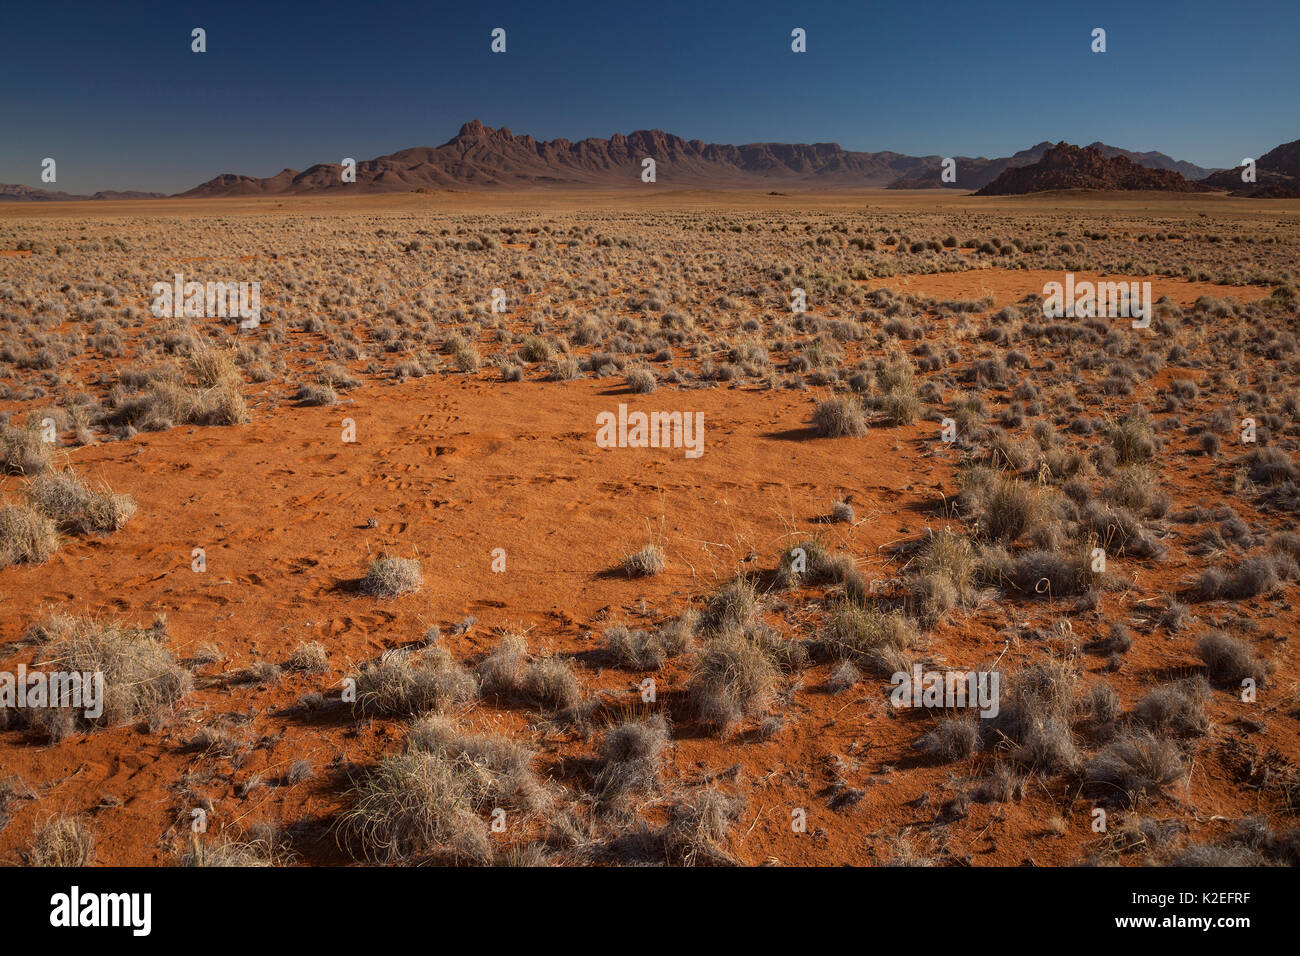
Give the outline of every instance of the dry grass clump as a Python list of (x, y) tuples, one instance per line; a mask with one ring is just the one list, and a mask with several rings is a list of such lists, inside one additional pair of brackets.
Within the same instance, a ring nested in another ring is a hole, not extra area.
[(472, 344), (464, 344), (454, 350), (453, 355), (453, 361), (460, 372), (470, 373), (478, 371), (482, 363), (482, 358), (477, 348)]
[(635, 552), (624, 557), (622, 563), (623, 570), (629, 577), (653, 576), (662, 572), (665, 565), (663, 551), (659, 546), (653, 543), (648, 543), (642, 548)]
[(532, 769), (533, 753), (522, 745), (504, 736), (466, 732), (444, 716), (429, 716), (412, 723), (407, 744), (412, 751), (442, 754), (460, 761), (466, 765), (462, 773), (471, 783), (475, 807), (497, 806), (536, 810), (548, 805), (550, 798), (545, 788)]
[(1300, 477), (1300, 472), (1285, 450), (1275, 445), (1253, 450), (1244, 460), (1249, 479), (1253, 484), (1275, 485), (1285, 481), (1293, 481)]
[(195, 391), (192, 396), (188, 405), (186, 418), (177, 423), (191, 424), (225, 426), (245, 423), (250, 420), (247, 404), (241, 389), (237, 384), (228, 382)]
[(547, 376), (556, 381), (573, 381), (581, 376), (581, 367), (576, 357), (569, 352), (547, 363)]
[(403, 648), (395, 648), (384, 652), (378, 660), (366, 663), (353, 675), (356, 691), (354, 709), (361, 713), (382, 715), (417, 714), (472, 700), (479, 693), (479, 683), (473, 674), (457, 662), (445, 648), (434, 646), (413, 651)]
[(81, 867), (89, 865), (94, 855), (95, 841), (94, 835), (79, 818), (63, 815), (49, 821), (38, 828), (35, 834), (34, 841), (26, 856), (27, 865), (35, 867)]
[(1104, 579), (1102, 572), (1093, 570), (1091, 547), (1086, 544), (1076, 546), (1064, 551), (1029, 550), (1013, 556), (1002, 548), (983, 548), (980, 552), (980, 578), (991, 586), (1014, 589), (1024, 595), (1055, 599), (1068, 596), (1085, 594), (1095, 591)]
[(526, 644), (522, 636), (510, 633), (504, 635), (496, 647), (478, 664), (477, 673), (483, 694), (494, 695), (504, 695), (516, 691), (520, 684), (522, 671), (527, 655)]
[(33, 479), (27, 486), (26, 493), (33, 506), (54, 521), (61, 530), (71, 533), (108, 534), (121, 529), (137, 511), (134, 501), (129, 495), (114, 493), (106, 487), (100, 490), (88, 488), (72, 470), (60, 472), (48, 472)]
[(49, 701), (45, 706), (28, 706), (21, 716), (57, 741), (77, 730), (111, 726), (133, 720), (154, 720), (171, 711), (179, 700), (193, 689), (191, 673), (178, 664), (165, 643), (165, 624), (162, 618), (149, 629), (88, 619), (62, 618), (49, 623), (45, 633), (56, 638), (41, 651), (42, 667), (46, 672), (102, 674), (103, 686), (102, 715), (91, 719), (85, 715), (85, 707), (64, 706), (62, 701)]
[(818, 636), (817, 649), (821, 657), (832, 659), (846, 659), (880, 674), (891, 674), (909, 669), (910, 661), (907, 652), (914, 639), (914, 630), (904, 614), (842, 598), (832, 604)]
[(236, 354), (231, 350), (203, 347), (190, 352), (186, 360), (190, 373), (201, 389), (209, 389), (228, 384), (239, 384), (240, 376), (236, 362)]
[(1267, 677), (1268, 669), (1265, 662), (1259, 659), (1249, 644), (1220, 632), (1208, 632), (1197, 643), (1197, 653), (1205, 664), (1210, 681), (1218, 685), (1239, 687), (1244, 680), (1251, 679), (1258, 685), (1263, 685)]
[(423, 585), (420, 563), (417, 559), (380, 555), (371, 562), (360, 585), (361, 593), (382, 598), (393, 598), (403, 594), (417, 592)]
[(1136, 704), (1133, 714), (1134, 720), (1157, 734), (1184, 737), (1202, 736), (1209, 731), (1209, 720), (1203, 708), (1209, 690), (1202, 678), (1163, 685), (1150, 691)]
[(889, 424), (899, 425), (911, 423), (920, 414), (921, 404), (916, 392), (913, 363), (905, 355), (895, 354), (878, 366), (875, 373), (876, 381), (882, 393), (876, 403)]
[(383, 758), (377, 767), (348, 793), (353, 806), (340, 817), (340, 833), (355, 844), (362, 858), (375, 862), (400, 862), (437, 854), (458, 862), (487, 863), (492, 857), (487, 824), (481, 816), (498, 808), (531, 811), (546, 805), (546, 792), (531, 770), (532, 755), (525, 748), (502, 737), (464, 733), (440, 718), (428, 718), (413, 724), (405, 752)]
[(658, 784), (660, 756), (669, 741), (668, 722), (661, 713), (641, 720), (624, 722), (608, 730), (600, 744), (600, 763), (592, 789), (598, 811), (606, 812), (613, 810), (625, 811), (633, 798), (651, 794)]
[(211, 425), (232, 425), (249, 421), (247, 403), (237, 382), (223, 381), (208, 387), (189, 388), (178, 382), (164, 379), (152, 382), (146, 390), (133, 394), (116, 390), (111, 393), (99, 421), (129, 431), (160, 431), (184, 424)]
[(181, 858), (180, 865), (185, 867), (250, 868), (287, 866), (293, 863), (294, 857), (277, 832), (256, 832), (245, 839), (223, 834), (214, 841), (201, 841), (196, 837), (192, 845)]
[(558, 712), (575, 713), (582, 700), (582, 687), (570, 660), (552, 654), (539, 657), (532, 662), (524, 672), (521, 689), (532, 701), (541, 706)]
[(767, 647), (740, 627), (730, 626), (717, 631), (700, 651), (687, 685), (687, 695), (690, 707), (703, 726), (722, 737), (741, 720), (763, 714), (774, 701), (780, 681), (780, 671)]
[(1085, 780), (1091, 790), (1103, 799), (1130, 806), (1148, 797), (1162, 794), (1165, 788), (1180, 779), (1186, 772), (1179, 749), (1173, 742), (1157, 737), (1146, 729), (1123, 734), (1105, 747), (1089, 761), (1085, 771)]
[(658, 383), (654, 374), (650, 369), (643, 367), (637, 367), (627, 372), (626, 380), (629, 391), (639, 394), (647, 394), (656, 390)]
[(1192, 590), (1195, 598), (1202, 601), (1223, 600), (1240, 600), (1275, 591), (1281, 583), (1275, 559), (1269, 556), (1256, 555), (1244, 559), (1234, 570), (1226, 572), (1218, 568), (1207, 568), (1196, 580)]
[(933, 728), (912, 744), (916, 749), (940, 760), (953, 761), (965, 758), (975, 751), (979, 744), (979, 730), (977, 718), (963, 717), (943, 719)]
[(954, 608), (974, 603), (977, 598), (977, 590), (974, 584), (978, 560), (974, 547), (966, 536), (946, 528), (938, 531), (930, 530), (921, 550), (908, 569), (916, 571), (911, 586), (912, 597), (920, 620), (931, 624), (936, 623)]
[(54, 522), (35, 508), (20, 504), (0, 504), (0, 569), (21, 563), (39, 564), (49, 559), (58, 549), (59, 539)]
[(673, 805), (669, 812), (669, 819), (664, 835), (664, 847), (669, 864), (680, 866), (740, 866), (744, 863), (725, 848), (725, 841), (733, 825), (739, 820), (748, 802), (741, 796), (729, 794), (711, 785), (700, 789), (696, 794)]
[(328, 659), (328, 652), (322, 643), (316, 641), (301, 642), (295, 647), (285, 665), (291, 670), (307, 673), (314, 673), (323, 672), (329, 670)]
[(1150, 460), (1158, 450), (1159, 445), (1148, 421), (1140, 417), (1128, 416), (1106, 426), (1106, 436), (1114, 450), (1117, 462), (1121, 465), (1140, 464)]
[(982, 742), (987, 746), (1008, 751), (1017, 763), (1041, 772), (1069, 770), (1077, 766), (1079, 757), (1070, 722), (1078, 676), (1076, 669), (1069, 662), (1050, 659), (1033, 663), (1021, 670), (1002, 686), (997, 717), (981, 722)]
[(1043, 530), (1054, 520), (1049, 493), (1038, 487), (1012, 478), (999, 477), (994, 482), (983, 504), (980, 526), (991, 540), (1011, 545), (1023, 536), (1032, 535)]
[(651, 631), (632, 629), (622, 625), (614, 625), (603, 632), (603, 648), (615, 665), (637, 671), (651, 671), (660, 669), (666, 660), (684, 651), (689, 645), (692, 631), (689, 626), (682, 626), (675, 621)]
[(300, 404), (307, 406), (330, 406), (338, 404), (339, 400), (338, 392), (327, 382), (309, 382), (299, 386), (296, 397)]
[(866, 587), (852, 555), (832, 553), (819, 537), (809, 537), (786, 549), (780, 556), (776, 584), (784, 589), (819, 584), (842, 584), (847, 593), (857, 596), (865, 595)]
[(375, 769), (348, 793), (353, 805), (340, 819), (340, 832), (357, 846), (360, 857), (376, 863), (398, 863), (438, 851), (457, 861), (487, 863), (492, 855), (486, 827), (474, 810), (472, 781), (466, 779), (464, 763), (442, 752), (409, 751), (383, 758)]
[(701, 625), (707, 632), (733, 627), (746, 628), (756, 620), (763, 605), (753, 582), (745, 577), (738, 577), (718, 591), (708, 602), (701, 620)]
[(818, 433), (824, 437), (861, 436), (866, 434), (867, 426), (861, 405), (856, 399), (839, 397), (829, 399), (818, 404), (814, 409), (813, 420)]
[(7, 427), (0, 431), (0, 459), (4, 473), (31, 476), (39, 475), (51, 467), (51, 445), (43, 440), (41, 424), (35, 417), (29, 416), (24, 427)]

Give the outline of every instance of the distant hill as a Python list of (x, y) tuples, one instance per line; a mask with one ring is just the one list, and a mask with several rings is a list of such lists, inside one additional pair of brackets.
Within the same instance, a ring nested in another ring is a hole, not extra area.
[(1256, 183), (1244, 183), (1241, 178), (1244, 166), (1214, 173), (1203, 180), (1206, 185), (1230, 190), (1233, 195), (1263, 198), (1300, 198), (1300, 139), (1276, 147), (1256, 160)]
[(89, 195), (72, 194), (60, 191), (49, 191), (21, 185), (12, 185), (0, 184), (0, 202), (34, 202), (139, 199), (146, 198), (165, 198), (167, 194), (133, 191), (102, 191)]
[[(942, 183), (940, 179), (941, 168), (938, 160), (920, 176), (909, 176), (892, 183), (889, 188), (898, 189), (913, 189), (942, 187), (976, 191), (992, 182), (1007, 169), (1029, 165), (1038, 162), (1054, 144), (1044, 141), (1007, 157), (994, 159), (956, 157), (957, 174), (955, 183)], [(1171, 170), (1179, 173), (1188, 179), (1199, 179), (1214, 172), (1188, 162), (1176, 160), (1160, 152), (1135, 152), (1094, 141), (1089, 148), (1097, 149), (1107, 158), (1123, 156), (1145, 168)]]
[(1201, 192), (1210, 190), (1208, 186), (1188, 181), (1177, 172), (1169, 169), (1154, 169), (1141, 165), (1125, 155), (1106, 156), (1097, 146), (1079, 147), (1061, 142), (1048, 149), (1038, 161), (1028, 165), (1005, 169), (996, 179), (977, 191), (977, 195), (1013, 195), (1055, 190), (1079, 189), (1113, 191), (1150, 190), (1181, 192)]

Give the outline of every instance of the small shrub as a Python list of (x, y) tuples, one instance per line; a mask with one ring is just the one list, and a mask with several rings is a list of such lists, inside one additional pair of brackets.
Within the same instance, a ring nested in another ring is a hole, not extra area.
[(1123, 735), (1102, 749), (1088, 764), (1085, 774), (1086, 782), (1099, 797), (1130, 806), (1149, 796), (1162, 794), (1165, 788), (1182, 777), (1185, 770), (1177, 745), (1157, 737), (1145, 730)]
[(83, 867), (89, 864), (94, 854), (95, 840), (93, 834), (78, 818), (64, 815), (56, 818), (41, 826), (36, 832), (34, 842), (27, 855), (28, 864), (35, 867)]
[(0, 569), (21, 563), (39, 564), (51, 557), (59, 547), (59, 540), (54, 523), (47, 517), (35, 509), (26, 505), (0, 504)]
[(24, 427), (7, 427), (0, 431), (0, 461), (3, 465), (3, 473), (32, 476), (40, 474), (50, 468), (50, 455), (51, 445), (43, 440), (40, 421), (30, 417)]
[(724, 735), (740, 720), (762, 714), (774, 700), (779, 678), (778, 670), (761, 644), (735, 626), (724, 630), (710, 640), (699, 655), (688, 683), (687, 693), (691, 708), (703, 725), (719, 735)]
[(49, 472), (34, 479), (28, 484), (27, 495), (34, 507), (53, 520), (61, 530), (71, 533), (85, 533), (103, 535), (117, 531), (126, 524), (136, 511), (135, 503), (129, 495), (117, 494), (106, 488), (95, 490), (86, 487), (72, 470), (57, 473)]
[(382, 598), (393, 598), (399, 595), (418, 591), (423, 584), (419, 560), (411, 558), (404, 558), (381, 555), (372, 561), (360, 585), (362, 593)]
[(649, 543), (639, 550), (624, 557), (622, 563), (623, 570), (630, 577), (654, 576), (662, 572), (664, 568), (664, 558), (662, 550), (659, 546), (653, 543)]
[(1244, 679), (1251, 678), (1259, 685), (1263, 684), (1267, 675), (1267, 668), (1247, 643), (1219, 632), (1209, 632), (1198, 641), (1197, 652), (1206, 666), (1209, 678), (1213, 683), (1224, 686), (1239, 686)]
[(866, 434), (867, 427), (861, 406), (856, 400), (843, 398), (833, 398), (817, 404), (813, 416), (814, 424), (819, 434), (826, 437), (861, 436)]

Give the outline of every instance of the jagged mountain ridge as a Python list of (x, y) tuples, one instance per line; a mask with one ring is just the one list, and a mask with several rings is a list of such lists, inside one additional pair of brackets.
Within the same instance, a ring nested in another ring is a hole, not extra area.
[[(640, 181), (642, 158), (655, 158), (658, 182), (685, 187), (785, 185), (870, 187), (939, 185), (942, 156), (910, 156), (892, 151), (864, 152), (846, 150), (834, 143), (797, 144), (757, 143), (736, 146), (683, 139), (660, 130), (646, 130), (599, 139), (539, 141), (528, 135), (516, 136), (508, 128), (494, 129), (475, 120), (462, 126), (456, 137), (441, 146), (412, 148), (358, 163), (356, 183), (343, 184), (340, 164), (319, 164), (301, 172), (289, 168), (265, 179), (225, 174), (180, 195), (185, 196), (300, 194), (347, 188), (379, 192), (472, 187), (560, 185), (630, 185)], [(1052, 145), (1044, 142), (1006, 158), (956, 157), (959, 189), (978, 189), (1010, 166), (1031, 164)], [(1100, 148), (1167, 168), (1193, 166), (1157, 153), (1137, 154), (1104, 145)]]

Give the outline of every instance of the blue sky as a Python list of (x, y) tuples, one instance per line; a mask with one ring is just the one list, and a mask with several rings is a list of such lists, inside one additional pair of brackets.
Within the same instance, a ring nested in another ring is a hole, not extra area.
[[(1156, 150), (1206, 166), (1229, 166), (1300, 136), (1300, 1), (1156, 3), (1054, 0), (1039, 2), (721, 2), (489, 3), (127, 3), (9, 4), (0, 61), (0, 182), (40, 185), (40, 159), (51, 155), (59, 165), (57, 188), (74, 193), (108, 189), (183, 190), (225, 171), (261, 176), (350, 156), (365, 159), (411, 146), (442, 144), (470, 118), (540, 138), (602, 136), (650, 127), (712, 142), (837, 142), (846, 148), (946, 155), (1005, 155), (1045, 139)], [(488, 48), (494, 26), (507, 29), (507, 54), (494, 56)], [(206, 28), (208, 53), (190, 53), (190, 30)], [(808, 53), (790, 52), (790, 30), (807, 30)], [(1090, 53), (1092, 28), (1106, 28), (1108, 52)]]

